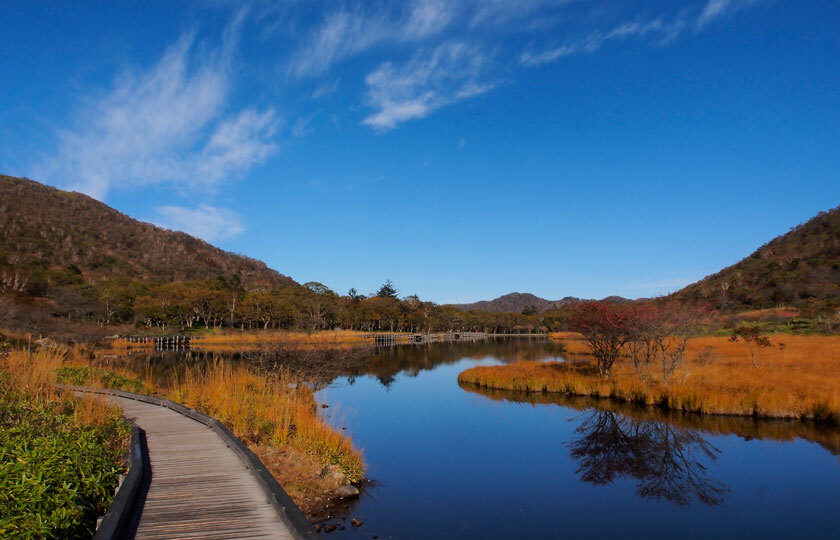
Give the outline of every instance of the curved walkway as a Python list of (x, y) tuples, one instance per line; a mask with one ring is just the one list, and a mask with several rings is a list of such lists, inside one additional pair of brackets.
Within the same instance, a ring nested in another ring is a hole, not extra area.
[(139, 539), (204, 538), (210, 539), (245, 538), (273, 538), (292, 539), (291, 534), (267, 500), (259, 485), (239, 458), (212, 429), (167, 408), (120, 397), (109, 396), (108, 400), (122, 408), (126, 417), (136, 423), (145, 433), (152, 473), (151, 481), (135, 535)]
[[(283, 520), (275, 507), (270, 503), (265, 490), (237, 452), (211, 427), (166, 406), (103, 392), (100, 397), (121, 408), (126, 418), (132, 421), (144, 432), (151, 473), (143, 506), (135, 511), (133, 539), (160, 539), (189, 538), (215, 540), (241, 538), (265, 538), (292, 539), (318, 537), (308, 524), (293, 531)], [(186, 413), (204, 419), (204, 415), (185, 409)], [(285, 507), (281, 512), (288, 518), (290, 510)], [(304, 520), (302, 514), (293, 520)], [(77, 387), (77, 393), (86, 391)], [(300, 513), (295, 506), (292, 512)], [(148, 397), (137, 395), (141, 400)]]

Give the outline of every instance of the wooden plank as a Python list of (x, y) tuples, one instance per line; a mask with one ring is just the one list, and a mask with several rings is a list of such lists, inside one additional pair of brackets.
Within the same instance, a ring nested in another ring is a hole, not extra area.
[(139, 539), (160, 539), (191, 538), (213, 540), (240, 538), (267, 538), (292, 539), (292, 535), (267, 500), (264, 492), (242, 461), (212, 429), (173, 410), (156, 405), (110, 395), (108, 400), (123, 409), (125, 415), (145, 431), (151, 466), (151, 481), (135, 537)]

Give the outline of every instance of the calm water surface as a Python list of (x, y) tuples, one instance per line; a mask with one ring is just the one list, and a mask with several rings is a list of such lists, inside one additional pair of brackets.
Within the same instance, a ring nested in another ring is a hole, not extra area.
[[(542, 340), (493, 341), (409, 346), (384, 349), (318, 392), (318, 400), (331, 406), (322, 411), (337, 428), (345, 428), (364, 453), (370, 480), (361, 497), (330, 522), (345, 526), (325, 538), (561, 538), (840, 538), (840, 432), (800, 422), (754, 421), (750, 419), (671, 414), (653, 409), (621, 406), (608, 402), (535, 395), (489, 392), (458, 386), (457, 375), (468, 367), (537, 359), (563, 359), (558, 347)], [(364, 522), (358, 529), (350, 525), (351, 517)], [(193, 351), (191, 361), (206, 359)]]
[[(328, 536), (395, 538), (625, 538), (840, 538), (840, 479), (839, 434), (806, 424), (721, 418), (704, 419), (694, 415), (667, 415), (639, 408), (605, 408), (608, 403), (579, 400), (548, 399), (509, 394), (485, 394), (458, 386), (457, 375), (468, 367), (561, 355), (549, 343), (524, 341), (394, 348), (377, 356), (365, 374), (340, 378), (318, 394), (336, 426), (345, 427), (364, 451), (372, 484), (350, 510), (345, 529)], [(349, 525), (349, 516), (364, 522), (357, 530)]]

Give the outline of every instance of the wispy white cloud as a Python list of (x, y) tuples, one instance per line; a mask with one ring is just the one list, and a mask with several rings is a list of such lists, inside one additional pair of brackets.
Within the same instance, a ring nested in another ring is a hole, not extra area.
[(761, 1), (762, 0), (708, 0), (697, 20), (697, 28), (701, 29), (709, 23), (725, 16), (738, 10), (748, 7)]
[(469, 23), (471, 27), (484, 26), (497, 26), (508, 25), (513, 21), (529, 19), (536, 13), (546, 8), (553, 8), (576, 1), (574, 0), (476, 0), (469, 18)]
[(165, 228), (182, 231), (210, 242), (231, 238), (244, 232), (245, 228), (239, 215), (233, 211), (226, 209), (203, 204), (193, 208), (178, 206), (162, 206), (155, 208), (158, 216), (154, 221), (160, 226)]
[(440, 33), (452, 20), (454, 3), (441, 0), (414, 0), (407, 8), (395, 13), (390, 9), (365, 10), (358, 8), (352, 10), (342, 9), (328, 14), (320, 25), (311, 33), (291, 62), (289, 73), (297, 77), (316, 75), (322, 74), (337, 61), (357, 54), (379, 44), (387, 42), (407, 42), (421, 39)]
[(676, 15), (664, 16), (649, 20), (624, 23), (607, 32), (596, 30), (584, 38), (551, 48), (536, 52), (531, 50), (524, 52), (520, 55), (520, 62), (526, 66), (535, 66), (556, 61), (567, 56), (597, 52), (605, 43), (614, 40), (624, 40), (632, 38), (653, 38), (652, 45), (666, 45), (672, 43), (688, 28), (693, 25), (697, 30), (701, 30), (707, 24), (732, 12), (760, 3), (765, 0), (708, 0), (698, 15), (698, 6), (685, 8)]
[(368, 91), (368, 104), (376, 111), (363, 119), (364, 124), (382, 131), (391, 129), (403, 122), (424, 117), (433, 111), (449, 104), (482, 94), (493, 88), (494, 83), (484, 80), (490, 60), (479, 48), (458, 42), (447, 42), (437, 47), (429, 53), (421, 51), (400, 68), (389, 62), (385, 62), (365, 78)]
[(579, 54), (593, 53), (597, 51), (607, 42), (613, 40), (622, 40), (634, 37), (638, 38), (654, 34), (659, 37), (660, 41), (673, 40), (685, 25), (682, 18), (678, 18), (673, 21), (667, 23), (660, 19), (643, 22), (632, 22), (622, 24), (607, 32), (595, 31), (589, 34), (586, 38), (539, 52), (524, 52), (520, 57), (521, 63), (527, 66), (534, 66), (555, 61), (564, 57)]
[(340, 79), (335, 79), (337, 80), (331, 82), (325, 83), (318, 85), (312, 93), (311, 98), (314, 100), (320, 99), (331, 94), (335, 93), (338, 89), (340, 83)]
[(77, 113), (76, 126), (58, 132), (56, 153), (36, 168), (36, 175), (58, 184), (70, 186), (102, 200), (113, 187), (173, 183), (180, 186), (210, 188), (266, 159), (277, 148), (272, 139), (281, 123), (273, 109), (261, 111), (248, 108), (227, 112), (230, 85), (229, 66), (234, 56), (240, 16), (226, 33), (221, 48), (215, 52), (195, 54), (195, 35), (188, 34), (166, 50), (161, 59), (146, 71), (127, 71), (115, 80), (112, 90), (96, 99), (87, 99)]
[(306, 137), (312, 133), (313, 129), (311, 124), (317, 113), (310, 114), (312, 115), (298, 117), (292, 126), (291, 133), (293, 137), (298, 138)]

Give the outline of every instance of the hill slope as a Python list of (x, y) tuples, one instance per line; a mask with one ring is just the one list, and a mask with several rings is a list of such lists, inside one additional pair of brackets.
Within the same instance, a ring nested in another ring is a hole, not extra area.
[(0, 272), (5, 268), (29, 273), (30, 287), (36, 287), (40, 278), (54, 281), (82, 279), (89, 283), (103, 278), (124, 277), (160, 281), (177, 281), (214, 278), (219, 275), (238, 275), (244, 284), (280, 286), (295, 285), (294, 281), (269, 268), (262, 262), (222, 250), (182, 232), (171, 231), (133, 219), (83, 194), (59, 190), (31, 180), (0, 175)]
[(807, 222), (772, 240), (741, 261), (670, 295), (675, 299), (686, 302), (704, 301), (713, 303), (719, 308), (731, 311), (771, 307), (783, 304), (804, 306), (810, 303), (821, 308), (840, 306), (840, 206), (832, 210), (819, 214)]

